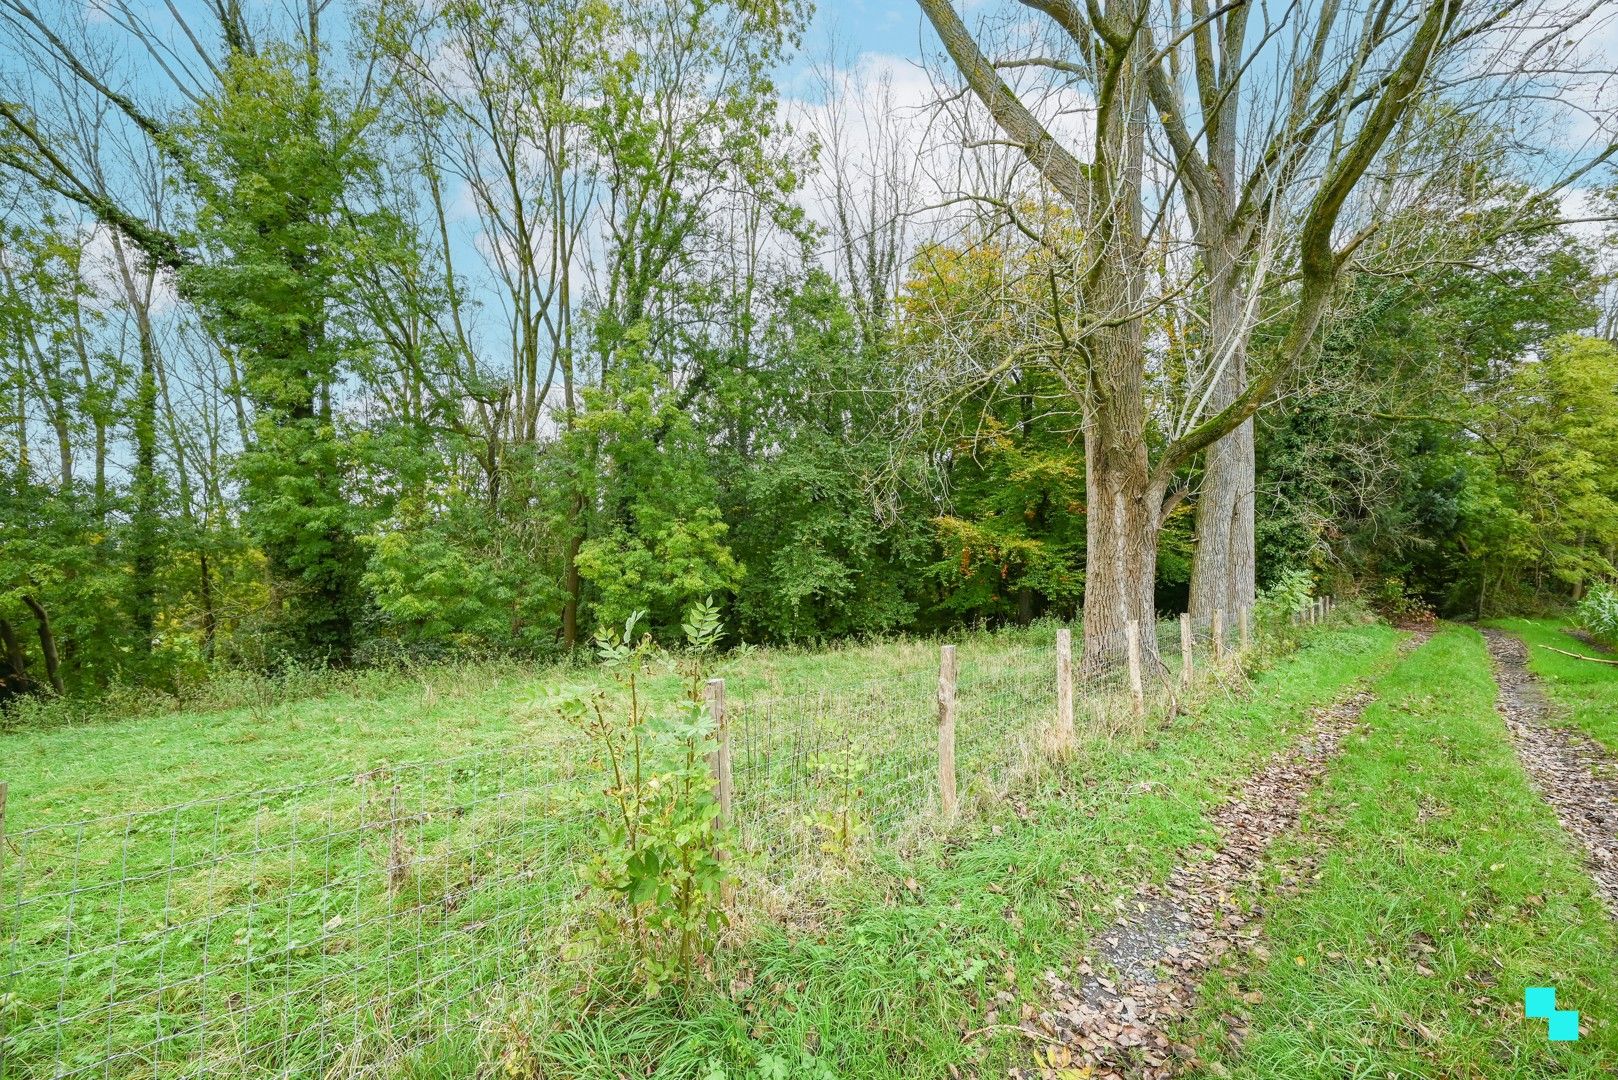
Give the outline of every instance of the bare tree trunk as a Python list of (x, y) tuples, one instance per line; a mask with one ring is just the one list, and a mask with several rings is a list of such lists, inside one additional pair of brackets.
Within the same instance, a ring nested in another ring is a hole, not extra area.
[[(212, 662), (215, 652), (217, 625), (217, 618), (214, 605), (209, 561), (205, 550), (199, 550), (199, 590), (202, 607), (203, 653), (204, 659)], [(206, 543), (207, 538), (203, 537), (201, 542)]]
[[(1207, 449), (1196, 511), (1196, 539), (1190, 593), (1190, 611), (1195, 619), (1210, 618), (1215, 610), (1232, 613), (1254, 602), (1256, 587), (1256, 553), (1254, 503), (1256, 476), (1253, 420), (1249, 419)], [(1247, 335), (1243, 315), (1243, 296), (1237, 280), (1239, 272), (1233, 253), (1216, 245), (1209, 253), (1209, 336), (1213, 351), (1210, 361), (1222, 365), (1209, 394), (1210, 411), (1217, 413), (1231, 405), (1247, 386), (1246, 361)]]
[(27, 660), (11, 624), (5, 618), (0, 618), (0, 645), (3, 645), (8, 671), (0, 680), (0, 701), (12, 696), (28, 692), (32, 686), (27, 671)]
[(562, 631), (564, 647), (571, 652), (576, 646), (578, 638), (578, 621), (582, 591), (582, 582), (577, 563), (583, 537), (582, 495), (576, 494), (570, 503), (567, 524), (568, 536), (565, 567), (565, 596)]
[(38, 626), (38, 631), (48, 680), (58, 696), (65, 693), (64, 685), (59, 672), (59, 662), (55, 638), (45, 608), (31, 595), (25, 595), (21, 598), (34, 615)]
[[(1087, 548), (1083, 616), (1084, 645), (1083, 662), (1087, 669), (1116, 665), (1125, 655), (1125, 626), (1132, 619), (1144, 627), (1155, 623), (1155, 579), (1161, 493), (1151, 481), (1145, 440), (1130, 435), (1141, 430), (1107, 424), (1099, 415), (1086, 429), (1086, 468), (1089, 505), (1087, 516)], [(1143, 655), (1153, 667), (1157, 662), (1155, 635), (1142, 635)]]

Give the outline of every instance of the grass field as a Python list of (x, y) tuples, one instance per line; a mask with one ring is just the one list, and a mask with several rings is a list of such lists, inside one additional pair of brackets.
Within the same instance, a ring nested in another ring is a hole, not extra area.
[[(476, 1021), (485, 997), (516, 977), (531, 983), (559, 959), (574, 919), (577, 854), (587, 846), (600, 783), (583, 740), (545, 704), (550, 690), (603, 684), (599, 668), (532, 672), (448, 671), (220, 711), (160, 713), (115, 722), (14, 731), (0, 738), (11, 795), (0, 938), (18, 975), (4, 1000), (6, 1065), (18, 1075), (68, 1072), (169, 1075), (201, 1067), (236, 1076), (319, 1069), (334, 1061), (386, 1058), (394, 1049)], [(840, 741), (873, 747), (866, 777), (871, 823), (891, 832), (926, 807), (935, 733), (936, 644), (893, 642), (818, 652), (757, 652), (727, 665), (739, 818), (761, 850), (759, 892), (782, 891), (814, 844), (802, 817), (815, 806), (815, 757)], [(982, 777), (1003, 775), (1053, 701), (1049, 625), (1024, 632), (961, 640), (961, 765)], [(663, 671), (643, 688), (654, 705), (679, 697), (679, 679)]]
[[(1140, 883), (1163, 880), (1188, 851), (1214, 837), (1209, 811), (1310, 724), (1309, 711), (1369, 684), (1382, 696), (1330, 775), (1304, 843), (1323, 847), (1322, 877), (1300, 895), (1267, 899), (1274, 963), (1253, 974), (1210, 982), (1203, 1022), (1215, 1045), (1222, 1010), (1252, 1012), (1255, 1034), (1246, 1049), (1226, 1047), (1223, 1067), (1249, 1076), (1430, 1075), (1603, 1075), (1613, 1064), (1613, 1027), (1555, 1055), (1520, 1017), (1523, 980), (1554, 982), (1572, 1003), (1615, 1001), (1614, 941), (1549, 810), (1528, 790), (1495, 714), (1487, 659), (1474, 631), (1450, 630), (1401, 660), (1398, 632), (1373, 624), (1308, 632), (1301, 647), (1242, 686), (1211, 684), (1180, 717), (1139, 729), (1095, 723), (1061, 767), (1016, 769), (1051, 709), (1049, 627), (962, 642), (962, 769), (971, 812), (952, 829), (901, 830), (929, 805), (935, 645), (922, 643), (751, 655), (725, 674), (746, 745), (738, 774), (777, 806), (760, 859), (801, 869), (808, 856), (781, 846), (806, 804), (804, 763), (831, 739), (856, 738), (874, 758), (864, 798), (876, 835), (850, 867), (834, 860), (805, 883), (764, 876), (744, 893), (740, 923), (696, 985), (646, 1001), (575, 938), (580, 905), (572, 866), (588, 843), (593, 779), (576, 738), (540, 705), (547, 686), (598, 678), (590, 669), (426, 674), (274, 703), (1, 735), (20, 848), (6, 862), (0, 942), (21, 975), (0, 999), (5, 1077), (365, 1074), (412, 1078), (653, 1076), (699, 1080), (815, 1080), (1003, 1075), (1028, 1049), (1003, 1021), (1041, 1003), (1044, 971), (1068, 969)], [(1231, 997), (1261, 987), (1262, 1007)]]
[(1618, 666), (1591, 663), (1535, 646), (1544, 646), (1588, 656), (1616, 658), (1592, 648), (1562, 631), (1570, 623), (1561, 619), (1509, 619), (1495, 621), (1490, 624), (1513, 632), (1528, 643), (1530, 669), (1541, 678), (1552, 705), (1551, 719), (1579, 729), (1614, 753), (1618, 753)]

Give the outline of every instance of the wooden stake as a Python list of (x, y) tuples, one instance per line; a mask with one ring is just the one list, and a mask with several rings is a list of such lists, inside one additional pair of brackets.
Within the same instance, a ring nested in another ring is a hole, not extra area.
[(1144, 696), (1141, 661), (1139, 626), (1137, 620), (1131, 619), (1126, 622), (1126, 638), (1129, 680), (1134, 712), (1137, 717), (1144, 715)]
[(941, 649), (938, 694), (939, 745), (938, 776), (941, 812), (947, 818), (954, 818), (957, 807), (955, 744), (956, 664), (955, 645), (943, 645)]
[(1072, 638), (1070, 628), (1060, 628), (1057, 632), (1056, 646), (1057, 666), (1057, 738), (1060, 745), (1065, 748), (1072, 745), (1074, 738), (1074, 711), (1072, 665)]
[(1180, 617), (1181, 652), (1182, 656), (1182, 685), (1188, 689), (1192, 686), (1194, 678), (1194, 640), (1189, 613), (1182, 613)]
[(1250, 605), (1243, 605), (1238, 611), (1239, 633), (1239, 648), (1245, 654), (1250, 649)]
[(1215, 666), (1222, 664), (1224, 656), (1224, 642), (1223, 638), (1224, 630), (1222, 609), (1217, 608), (1212, 612), (1211, 623), (1212, 653)]
[(725, 711), (725, 687), (723, 678), (715, 678), (707, 681), (704, 690), (705, 705), (716, 726), (716, 749), (708, 755), (709, 764), (715, 778), (717, 798), (720, 810), (716, 825), (720, 829), (728, 828), (731, 822), (733, 789), (729, 729)]
[(401, 830), (400, 785), (396, 783), (391, 786), (389, 801), (389, 849), (387, 871), (389, 896), (395, 895), (403, 885), (408, 871), (410, 859), (404, 845)]

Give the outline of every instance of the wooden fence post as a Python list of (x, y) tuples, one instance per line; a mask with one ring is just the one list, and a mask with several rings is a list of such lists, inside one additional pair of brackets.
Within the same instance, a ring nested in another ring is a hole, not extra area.
[(1239, 647), (1242, 653), (1248, 652), (1251, 638), (1250, 631), (1250, 605), (1244, 605), (1239, 608), (1238, 614), (1239, 630)]
[(956, 664), (956, 650), (954, 645), (945, 645), (941, 647), (938, 693), (938, 710), (939, 742), (938, 777), (941, 811), (947, 820), (955, 815), (957, 806), (955, 744)]
[(719, 814), (716, 826), (722, 830), (728, 828), (731, 822), (733, 790), (731, 760), (730, 734), (725, 709), (725, 687), (723, 678), (713, 678), (706, 682), (704, 690), (705, 704), (716, 725), (716, 748), (709, 756), (709, 764), (715, 778)]
[(1074, 740), (1074, 706), (1073, 693), (1071, 629), (1061, 627), (1057, 632), (1056, 648), (1057, 662), (1057, 737), (1059, 745), (1065, 748), (1071, 746)]
[(411, 860), (404, 846), (401, 823), (400, 785), (394, 782), (390, 791), (389, 802), (387, 880), (389, 897), (396, 895), (404, 884)]
[(1217, 608), (1212, 612), (1211, 621), (1211, 632), (1213, 661), (1216, 667), (1223, 662), (1224, 654), (1224, 630), (1222, 609)]
[(1181, 679), (1183, 687), (1188, 688), (1192, 686), (1194, 678), (1194, 640), (1189, 613), (1182, 613), (1179, 620), (1180, 624), (1182, 667)]
[(1132, 618), (1126, 621), (1126, 638), (1129, 681), (1134, 712), (1137, 717), (1144, 715), (1144, 696), (1141, 661), (1140, 630), (1138, 622)]

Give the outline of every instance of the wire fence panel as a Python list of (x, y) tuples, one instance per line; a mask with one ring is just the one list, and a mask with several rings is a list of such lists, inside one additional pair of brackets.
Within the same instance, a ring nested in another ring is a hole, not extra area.
[[(513, 986), (530, 985), (559, 962), (582, 908), (579, 866), (594, 847), (605, 781), (579, 732), (440, 761), (391, 766), (341, 778), (66, 823), (0, 823), (0, 1078), (361, 1076), (433, 1041), (479, 1029), (489, 1003)], [(737, 906), (778, 918), (825, 874), (909, 835), (940, 809), (939, 672), (935, 665), (793, 695), (734, 697), (727, 706)], [(962, 808), (1003, 796), (1016, 782), (1045, 767), (1058, 718), (1055, 642), (1042, 636), (1010, 642), (969, 641), (958, 649), (954, 704), (954, 755)], [(1095, 641), (1072, 664), (1077, 711), (1099, 710), (1132, 687), (1116, 659), (1129, 648), (1121, 632)], [(1171, 619), (1139, 629), (1135, 643), (1149, 687), (1178, 684), (1182, 625)], [(1209, 663), (1211, 624), (1194, 623), (1197, 671)], [(1226, 655), (1235, 652), (1234, 621), (1225, 618)]]
[(288, 1076), (320, 1071), (361, 1048), (376, 1056), (476, 1021), (483, 993), (532, 965), (534, 948), (555, 931), (551, 913), (577, 886), (568, 866), (589, 824), (579, 783), (522, 754), (509, 751), (372, 772), (321, 784), (208, 800), (113, 818), (10, 830), (3, 929), (9, 959), (0, 1076)]

